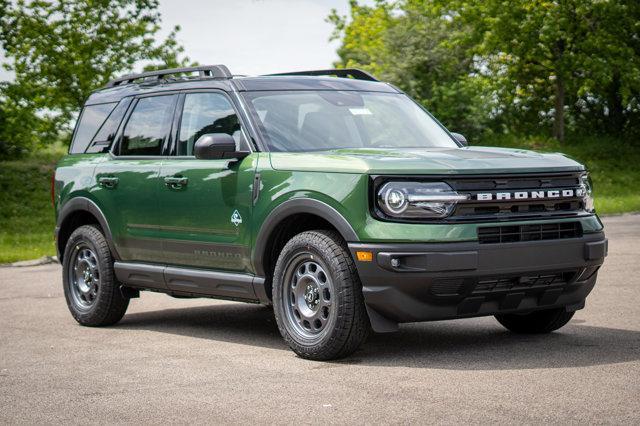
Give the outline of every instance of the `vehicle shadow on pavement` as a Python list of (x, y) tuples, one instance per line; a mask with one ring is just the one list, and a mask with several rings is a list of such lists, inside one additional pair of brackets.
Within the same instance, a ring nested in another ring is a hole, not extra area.
[(434, 323), (403, 325), (399, 332), (387, 335), (373, 334), (361, 351), (355, 354), (353, 361), (374, 365), (463, 370), (491, 370), (581, 367), (636, 361), (640, 358), (640, 331), (609, 328), (570, 323), (559, 331), (544, 335), (519, 335), (507, 331), (490, 317), (479, 320), (462, 320)]
[(119, 328), (154, 331), (198, 338), (222, 341), (284, 350), (288, 348), (279, 333), (271, 308), (260, 305), (255, 305), (239, 303), (217, 305), (153, 311), (127, 314), (115, 327)]
[[(363, 346), (352, 356), (334, 363), (348, 365), (352, 364), (464, 370), (494, 370), (580, 367), (636, 361), (640, 359), (640, 331), (619, 329), (585, 325), (579, 320), (575, 320), (559, 331), (545, 335), (519, 335), (508, 332), (491, 318), (474, 319), (402, 325), (399, 332), (387, 334), (373, 334)], [(288, 350), (278, 331), (271, 309), (263, 306), (240, 304), (218, 305), (127, 314), (116, 328), (148, 330), (197, 338), (284, 350)]]

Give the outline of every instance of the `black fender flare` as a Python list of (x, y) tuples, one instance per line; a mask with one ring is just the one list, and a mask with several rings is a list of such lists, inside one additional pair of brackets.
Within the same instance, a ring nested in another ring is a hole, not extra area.
[(257, 235), (252, 256), (252, 262), (257, 275), (263, 277), (266, 275), (264, 267), (264, 260), (263, 256), (270, 236), (275, 229), (282, 220), (291, 215), (303, 213), (312, 214), (322, 218), (333, 225), (347, 242), (356, 242), (360, 241), (356, 233), (353, 228), (345, 218), (335, 209), (329, 205), (316, 199), (308, 198), (292, 198), (279, 205), (270, 212), (263, 222)]
[(90, 213), (97, 219), (100, 226), (105, 234), (106, 239), (115, 261), (116, 260), (122, 260), (113, 242), (113, 237), (108, 223), (104, 214), (95, 202), (85, 197), (75, 197), (65, 203), (58, 215), (55, 231), (56, 247), (58, 251), (58, 259), (62, 262), (62, 256), (64, 253), (64, 247), (59, 247), (59, 233), (66, 220), (74, 213), (80, 211), (84, 211)]

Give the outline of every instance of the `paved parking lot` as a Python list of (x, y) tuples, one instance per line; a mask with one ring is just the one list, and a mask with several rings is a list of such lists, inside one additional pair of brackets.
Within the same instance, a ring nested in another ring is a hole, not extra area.
[(268, 307), (207, 300), (184, 300), (147, 292), (133, 302), (120, 325), (102, 329), (81, 327), (69, 316), (62, 292), (59, 265), (0, 269), (0, 423), (68, 422), (77, 423), (167, 422), (252, 423), (440, 423), (469, 422), (635, 423), (640, 423), (640, 216), (622, 216), (605, 219), (611, 249), (595, 290), (570, 325), (548, 336), (519, 336), (508, 333), (491, 318), (406, 325), (396, 334), (374, 336), (353, 357), (339, 362), (312, 362), (297, 358), (283, 343)]

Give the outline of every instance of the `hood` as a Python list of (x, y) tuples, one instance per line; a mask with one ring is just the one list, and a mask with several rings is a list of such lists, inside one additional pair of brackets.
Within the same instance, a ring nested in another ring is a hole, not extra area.
[(275, 152), (270, 154), (272, 166), (276, 170), (297, 171), (311, 171), (380, 174), (483, 174), (557, 172), (578, 171), (585, 170), (582, 165), (559, 153), (544, 154), (526, 150), (486, 147), (404, 149), (370, 148), (340, 149), (327, 151), (304, 153), (285, 153)]

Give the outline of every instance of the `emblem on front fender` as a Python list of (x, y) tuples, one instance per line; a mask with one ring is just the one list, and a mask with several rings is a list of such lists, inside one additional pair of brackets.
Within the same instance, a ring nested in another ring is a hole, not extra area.
[(236, 227), (240, 225), (242, 222), (242, 218), (238, 210), (235, 210), (232, 215), (231, 218), (231, 223), (233, 223)]

